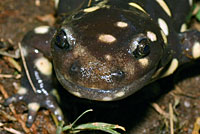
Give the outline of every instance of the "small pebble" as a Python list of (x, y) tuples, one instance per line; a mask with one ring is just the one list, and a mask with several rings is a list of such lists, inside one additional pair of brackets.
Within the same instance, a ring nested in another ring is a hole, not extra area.
[(188, 108), (191, 106), (190, 102), (186, 101), (184, 101), (184, 106)]

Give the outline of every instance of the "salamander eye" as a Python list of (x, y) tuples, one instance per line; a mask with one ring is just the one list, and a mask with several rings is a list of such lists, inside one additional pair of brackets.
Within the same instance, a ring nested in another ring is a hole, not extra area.
[(55, 36), (55, 41), (54, 41), (57, 46), (61, 48), (69, 48), (69, 44), (67, 38), (67, 36), (64, 30), (62, 30), (62, 29), (58, 31)]
[(133, 46), (131, 48), (131, 52), (134, 56), (136, 58), (142, 58), (146, 56), (150, 53), (150, 46), (149, 46), (151, 42), (148, 38), (143, 38), (138, 41), (134, 41), (133, 43)]
[(58, 31), (55, 36), (54, 41), (54, 42), (58, 47), (63, 48), (69, 49), (70, 47), (70, 45), (68, 41), (67, 35), (64, 30), (63, 31), (62, 29)]

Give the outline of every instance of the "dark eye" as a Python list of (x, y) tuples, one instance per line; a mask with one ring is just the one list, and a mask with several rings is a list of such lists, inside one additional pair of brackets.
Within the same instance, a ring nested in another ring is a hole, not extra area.
[(67, 36), (64, 30), (60, 29), (62, 30), (59, 30), (56, 34), (54, 38), (54, 42), (58, 47), (63, 48), (69, 49), (70, 48), (70, 44), (69, 44)]
[(150, 43), (150, 40), (146, 38), (141, 39), (137, 44), (137, 47), (136, 48), (132, 53), (135, 57), (136, 58), (142, 58), (146, 56), (150, 53), (150, 45), (149, 47)]

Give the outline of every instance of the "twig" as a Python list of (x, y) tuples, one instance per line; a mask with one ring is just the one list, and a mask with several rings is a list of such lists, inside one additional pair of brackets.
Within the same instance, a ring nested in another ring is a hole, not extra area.
[(13, 134), (23, 134), (23, 133), (12, 128), (3, 127), (4, 129), (5, 130)]
[(9, 38), (6, 42), (4, 39), (0, 38), (0, 42), (3, 42), (4, 45), (6, 45), (6, 47), (0, 49), (0, 55), (11, 57), (17, 59), (21, 58), (19, 56), (19, 51), (17, 50), (15, 50), (15, 54), (10, 54), (12, 53), (7, 52), (9, 48), (9, 46), (14, 44), (12, 40)]
[(7, 52), (0, 50), (0, 55), (11, 57), (17, 59), (20, 57), (15, 53), (16, 54), (11, 54)]
[(0, 110), (0, 115), (4, 116), (6, 118), (11, 121), (16, 121), (16, 118), (10, 115), (4, 111), (2, 110)]
[(178, 86), (176, 86), (174, 91), (172, 92), (175, 94), (186, 97), (193, 99), (196, 99), (200, 97), (200, 94), (194, 95), (187, 93), (183, 92), (181, 88)]
[[(26, 133), (29, 133), (30, 131), (26, 126), (25, 122), (22, 120), (21, 119), (19, 116), (19, 114), (18, 116), (13, 105), (11, 104), (10, 103), (9, 107), (11, 111), (15, 117), (21, 125), (23, 129)], [(8, 95), (3, 86), (0, 84), (0, 90), (4, 97), (5, 98), (7, 99), (8, 97)]]
[(200, 118), (199, 116), (196, 120), (195, 124), (194, 122), (194, 127), (192, 133), (193, 134), (199, 134), (200, 130)]
[(7, 74), (0, 74), (0, 78), (13, 78), (17, 79), (21, 78), (21, 75), (19, 74), (15, 75)]
[(87, 7), (88, 5), (88, 8), (91, 4), (92, 0), (89, 0)]
[(0, 122), (0, 126), (1, 128), (4, 124)]
[(169, 109), (170, 121), (170, 134), (174, 134), (174, 128), (173, 119), (174, 117), (173, 110), (171, 102), (169, 105)]
[(19, 62), (16, 62), (13, 58), (9, 57), (5, 57), (7, 56), (3, 57), (4, 59), (5, 60), (10, 63), (12, 67), (13, 67), (19, 72), (21, 72), (21, 66), (17, 63)]
[(154, 103), (152, 103), (151, 106), (161, 115), (168, 119), (169, 119), (169, 114), (163, 110), (162, 110), (158, 104)]
[(21, 43), (18, 43), (18, 44), (20, 51), (21, 56), (23, 65), (25, 70), (26, 75), (31, 86), (34, 92), (36, 93), (36, 89), (33, 83), (29, 73), (27, 65), (25, 59), (23, 52), (22, 53)]
[(196, 4), (196, 6), (192, 13), (192, 15), (196, 15), (200, 9), (200, 8), (199, 4)]

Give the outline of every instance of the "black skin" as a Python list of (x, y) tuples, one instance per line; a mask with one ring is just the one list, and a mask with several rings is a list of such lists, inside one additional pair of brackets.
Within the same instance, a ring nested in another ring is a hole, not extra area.
[[(35, 66), (35, 60), (39, 58), (44, 57), (53, 62), (54, 69), (58, 79), (62, 86), (71, 93), (79, 97), (99, 101), (110, 101), (122, 99), (136, 92), (146, 85), (162, 76), (168, 68), (173, 58), (175, 58), (179, 61), (179, 65), (193, 60), (192, 49), (195, 42), (200, 42), (200, 33), (197, 31), (188, 31), (183, 33), (179, 33), (182, 24), (191, 7), (189, 5), (188, 0), (184, 0), (181, 4), (178, 0), (165, 0), (173, 15), (169, 17), (159, 4), (155, 1), (149, 0), (131, 0), (145, 9), (146, 13), (129, 5), (130, 0), (110, 0), (106, 3), (100, 3), (100, 8), (92, 12), (84, 12), (82, 9), (88, 8), (88, 1), (72, 0), (61, 0), (58, 9), (57, 15), (62, 16), (59, 20), (59, 28), (49, 28), (48, 33), (38, 34), (33, 31), (29, 32), (24, 38), (22, 43), (23, 48), (26, 48), (27, 54), (25, 57), (30, 74), (37, 91), (35, 94), (32, 89), (24, 71), (22, 73), (21, 87), (27, 88), (27, 92), (23, 94), (18, 93), (12, 96), (5, 101), (6, 105), (14, 102), (23, 101), (29, 104), (33, 102), (37, 103), (40, 107), (44, 107), (51, 110), (51, 112), (57, 116), (58, 120), (63, 120), (62, 113), (57, 111), (58, 105), (51, 92), (57, 87), (53, 84), (55, 76), (51, 75), (43, 75)], [(169, 34), (167, 38), (167, 44), (164, 43), (157, 20), (161, 16), (167, 23), (169, 30)], [(38, 109), (30, 109), (27, 122), (27, 126), (31, 126), (34, 121)], [(114, 41), (109, 42), (105, 42), (105, 39), (100, 39), (100, 35), (110, 35)], [(156, 40), (151, 40), (147, 35), (148, 30), (152, 32), (157, 36)], [(124, 22), (128, 25), (123, 28), (116, 26), (117, 22)], [(90, 7), (96, 6), (99, 2), (92, 1)], [(156, 77), (153, 77), (156, 71), (163, 68)], [(43, 87), (38, 80), (42, 80)], [(65, 14), (66, 11), (71, 14)], [(67, 4), (70, 8), (65, 7)]]

